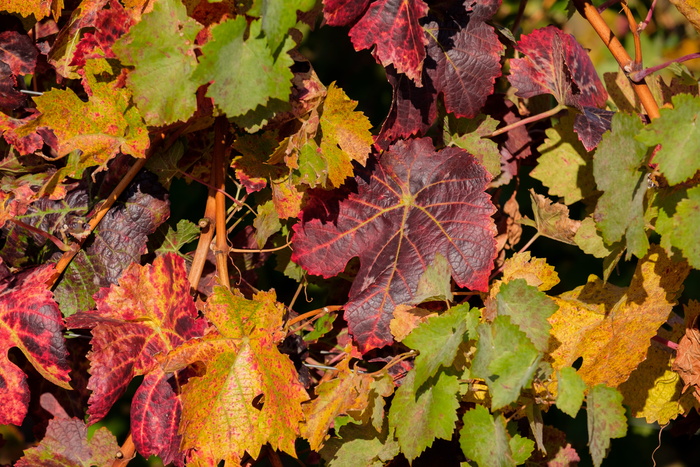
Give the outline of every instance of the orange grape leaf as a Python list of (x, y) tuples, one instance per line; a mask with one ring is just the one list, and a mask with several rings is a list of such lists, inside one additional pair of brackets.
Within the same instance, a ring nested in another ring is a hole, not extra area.
[[(629, 408), (633, 417), (646, 419), (648, 423), (657, 422), (663, 426), (679, 415), (687, 413), (693, 406), (699, 407), (693, 396), (693, 392), (687, 392), (683, 395), (683, 383), (679, 374), (671, 369), (675, 359), (669, 348), (664, 348), (659, 342), (652, 342), (647, 358), (630, 376), (630, 378), (618, 388), (624, 397), (624, 402)], [(659, 329), (659, 336), (672, 342), (678, 342), (687, 330), (684, 321), (673, 314), (670, 320), (671, 330)], [(685, 318), (700, 313), (700, 302), (691, 300), (685, 308)]]
[(509, 282), (517, 278), (525, 279), (529, 286), (537, 287), (541, 291), (547, 291), (559, 283), (559, 278), (554, 268), (547, 263), (545, 259), (539, 258), (532, 258), (529, 250), (521, 253), (516, 253), (504, 263), (503, 276), (503, 282)]
[(17, 137), (25, 137), (35, 132), (42, 127), (49, 127), (58, 139), (58, 156), (62, 157), (75, 150), (81, 150), (80, 165), (82, 169), (97, 165), (105, 168), (108, 161), (121, 152), (142, 159), (150, 143), (147, 129), (135, 107), (130, 104), (130, 94), (125, 88), (118, 89), (113, 81), (103, 82), (102, 70), (106, 62), (102, 60), (88, 60), (85, 66), (85, 84), (90, 98), (86, 103), (70, 89), (54, 89), (34, 98), (41, 115), (15, 130)]
[(204, 376), (191, 378), (182, 391), (182, 422), (179, 430), (183, 438), (181, 449), (188, 452), (188, 461), (205, 465), (216, 465), (220, 460), (237, 465), (246, 452), (255, 459), (264, 444), (269, 443), (272, 447), (294, 455), (294, 442), (300, 434), (300, 424), (303, 420), (302, 403), (309, 398), (290, 359), (279, 352), (276, 345), (285, 337), (282, 318), (285, 312), (283, 305), (277, 303), (274, 291), (257, 293), (251, 301), (235, 295), (224, 287), (216, 287), (207, 302), (205, 315), (216, 329), (201, 339), (191, 341), (172, 352), (161, 362), (166, 373), (178, 370), (194, 362), (202, 362), (207, 367)]
[(62, 316), (50, 290), (46, 284), (54, 275), (54, 265), (47, 265), (6, 278), (0, 286), (0, 407), (0, 425), (7, 424), (21, 425), (27, 412), (30, 395), (25, 373), (7, 358), (7, 353), (10, 348), (17, 347), (42, 376), (53, 383), (67, 389), (71, 389), (65, 342), (62, 332), (63, 328)]
[(553, 368), (559, 369), (572, 365), (580, 356), (584, 360), (578, 372), (589, 387), (602, 383), (615, 388), (628, 379), (630, 375), (646, 358), (651, 339), (667, 319), (683, 287), (683, 283), (691, 268), (685, 263), (674, 263), (659, 246), (655, 244), (644, 258), (640, 260), (629, 287), (624, 288), (605, 283), (596, 276), (590, 276), (588, 283), (554, 298), (560, 309), (550, 317), (554, 340), (549, 342)]

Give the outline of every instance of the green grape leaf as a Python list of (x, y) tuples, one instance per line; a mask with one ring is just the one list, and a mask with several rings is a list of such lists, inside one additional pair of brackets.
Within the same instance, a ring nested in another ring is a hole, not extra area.
[(273, 202), (270, 200), (259, 205), (257, 215), (253, 222), (253, 226), (256, 228), (255, 236), (258, 248), (262, 249), (271, 235), (272, 235), (279, 231), (282, 227), (276, 210)]
[(431, 317), (417, 327), (403, 340), (404, 344), (420, 352), (415, 362), (415, 384), (418, 388), (427, 380), (436, 374), (440, 367), (450, 367), (453, 363), (460, 345), (468, 338), (469, 334), (474, 335), (479, 318), (477, 310), (469, 310), (469, 305), (460, 305), (451, 308), (441, 315)]
[(270, 50), (275, 51), (284, 41), (288, 34), (289, 29), (295, 26), (297, 22), (297, 11), (306, 12), (312, 9), (316, 4), (315, 0), (287, 0), (283, 1), (275, 0), (263, 0), (260, 10), (262, 18), (262, 30), (267, 38)]
[(542, 356), (524, 332), (516, 325), (511, 323), (511, 316), (497, 316), (492, 323), (484, 323), (479, 325), (478, 329), (479, 339), (471, 370), (474, 377), (484, 379), (492, 395), (492, 410), (497, 410), (517, 400), (522, 389), (529, 386)]
[(647, 152), (646, 146), (634, 138), (644, 126), (637, 116), (618, 113), (613, 118), (611, 132), (605, 134), (595, 153), (593, 171), (599, 189), (603, 191), (595, 210), (594, 218), (606, 244), (610, 245), (625, 238), (628, 253), (642, 258), (650, 246), (645, 232), (644, 205), (646, 186), (644, 163)]
[(661, 148), (655, 155), (653, 161), (658, 164), (658, 168), (671, 185), (676, 185), (694, 176), (700, 168), (700, 117), (700, 97), (687, 94), (682, 94), (672, 97), (673, 109), (665, 108), (660, 109), (660, 117), (654, 120), (639, 133), (637, 140), (651, 147), (661, 144)]
[(587, 217), (582, 221), (574, 236), (574, 243), (586, 253), (592, 255), (597, 258), (604, 258), (613, 253), (613, 246), (606, 245), (596, 227), (595, 220), (591, 217)]
[(569, 205), (592, 196), (596, 193), (593, 172), (592, 154), (587, 151), (577, 137), (573, 130), (574, 116), (570, 115), (561, 119), (559, 123), (553, 127), (546, 130), (546, 140), (537, 148), (541, 155), (537, 160), (538, 164), (529, 175), (540, 181), (549, 189), (549, 195), (563, 197), (565, 205)]
[(202, 26), (187, 15), (186, 9), (180, 0), (161, 0), (154, 3), (153, 11), (143, 16), (141, 21), (132, 27), (130, 31), (113, 45), (113, 50), (122, 63), (134, 67), (127, 77), (127, 84), (133, 93), (135, 102), (148, 125), (157, 126), (187, 120), (194, 112), (197, 106), (195, 93), (199, 85), (190, 79), (193, 71), (197, 65), (194, 40)]
[(574, 368), (570, 367), (565, 367), (558, 371), (558, 387), (556, 405), (560, 410), (573, 418), (575, 418), (583, 402), (586, 385), (583, 379), (578, 374)]
[[(656, 230), (662, 236), (661, 244), (668, 252), (674, 247), (680, 249), (690, 265), (696, 269), (700, 269), (700, 243), (698, 239), (697, 227), (700, 223), (700, 187), (697, 186), (687, 190), (687, 198), (682, 198), (674, 206), (673, 199), (668, 199), (661, 207), (656, 224)], [(676, 201), (679, 197), (674, 197)]]
[(340, 438), (334, 437), (327, 441), (320, 453), (321, 457), (332, 467), (355, 467), (359, 466), (376, 467), (382, 467), (399, 454), (399, 445), (393, 435), (393, 429), (390, 433), (386, 422), (381, 432), (377, 431), (371, 424), (358, 425), (354, 423), (348, 423), (338, 430)]
[(510, 316), (511, 322), (516, 325), (526, 334), (537, 350), (545, 353), (549, 344), (551, 326), (547, 319), (558, 309), (558, 305), (544, 293), (540, 291), (535, 287), (528, 285), (525, 279), (516, 279), (502, 285), (496, 298), (498, 316)]
[(464, 414), (462, 421), (464, 425), (460, 432), (460, 445), (465, 455), (480, 467), (498, 467), (515, 466), (523, 462), (528, 458), (534, 447), (534, 443), (517, 435), (513, 438), (509, 438), (504, 417), (500, 414), (492, 416), (484, 406), (478, 405), (473, 409), (469, 410)]
[(587, 417), (589, 437), (589, 447), (594, 466), (599, 467), (607, 454), (611, 439), (625, 437), (627, 429), (627, 421), (622, 403), (623, 396), (615, 389), (599, 383), (591, 389), (587, 397)]
[(403, 454), (411, 461), (419, 456), (427, 447), (431, 446), (436, 438), (449, 440), (452, 436), (457, 418), (457, 411), (459, 404), (456, 396), (459, 390), (458, 377), (441, 372), (422, 387), (416, 384), (416, 373), (412, 370), (405, 378), (401, 387), (396, 392), (389, 413), (389, 426), (395, 428), (397, 438)]
[(480, 163), (487, 169), (494, 179), (501, 173), (501, 156), (498, 148), (498, 144), (491, 140), (483, 137), (489, 135), (495, 131), (499, 122), (489, 116), (481, 114), (472, 119), (460, 118), (456, 118), (453, 114), (449, 114), (445, 119), (443, 135), (445, 145), (459, 147), (466, 150), (475, 156)]
[(179, 220), (175, 230), (174, 230), (169, 225), (163, 241), (159, 248), (155, 251), (158, 254), (174, 253), (182, 256), (180, 252), (180, 249), (189, 243), (197, 239), (200, 234), (200, 230), (198, 226), (192, 222), (186, 219)]
[(206, 96), (212, 98), (217, 106), (229, 117), (238, 117), (267, 104), (270, 99), (288, 100), (290, 93), (293, 75), (290, 68), (293, 64), (292, 58), (287, 53), (294, 45), (293, 39), (288, 37), (275, 58), (265, 38), (261, 36), (261, 20), (255, 20), (248, 24), (244, 15), (223, 22), (213, 27), (211, 32), (213, 37), (202, 49), (203, 55), (198, 66), (192, 76), (192, 82), (197, 86), (210, 83)]

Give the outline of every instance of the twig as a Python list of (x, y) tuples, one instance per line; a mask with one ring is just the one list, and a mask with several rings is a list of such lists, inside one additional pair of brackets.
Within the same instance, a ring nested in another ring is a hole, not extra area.
[(652, 340), (658, 342), (668, 348), (672, 350), (677, 351), (678, 349), (678, 344), (662, 337), (658, 335), (652, 336)]
[(525, 118), (503, 127), (498, 129), (492, 133), (488, 135), (483, 136), (482, 138), (489, 138), (497, 136), (524, 125), (545, 119), (551, 117), (555, 115), (566, 108), (566, 105), (559, 104), (554, 108), (542, 113)]
[(127, 465), (134, 458), (136, 454), (135, 447), (131, 433), (130, 432), (124, 443), (115, 457), (116, 457), (112, 464), (112, 467), (123, 467)]
[(513, 23), (512, 30), (513, 34), (516, 34), (519, 26), (522, 20), (523, 16), (528, 0), (520, 0), (520, 4)]
[(67, 245), (59, 239), (53, 235), (47, 232), (25, 223), (14, 218), (10, 218), (9, 221), (13, 222), (18, 226), (34, 233), (49, 240), (61, 250), (65, 252), (70, 251), (71, 247)]
[(307, 312), (300, 315), (287, 322), (285, 328), (288, 329), (295, 324), (313, 316), (325, 314), (332, 312), (339, 311), (343, 306), (327, 306)]
[[(618, 63), (623, 70), (629, 70), (632, 60), (625, 49), (598, 12), (595, 6), (586, 0), (573, 0), (576, 7), (580, 14), (589, 22)], [(640, 100), (650, 118), (653, 119), (660, 117), (658, 106), (645, 82), (643, 80), (639, 82), (632, 81), (633, 88)]]
[(639, 81), (643, 79), (647, 76), (668, 66), (674, 63), (678, 63), (689, 60), (700, 58), (700, 53), (692, 53), (656, 66), (641, 70), (630, 74), (629, 77), (632, 81)]
[(226, 151), (226, 136), (228, 128), (228, 122), (225, 117), (221, 116), (216, 119), (214, 126), (215, 134), (215, 138), (213, 154), (213, 165), (212, 170), (214, 175), (215, 201), (216, 252), (215, 252), (217, 271), (222, 285), (227, 288), (230, 288), (228, 268), (228, 254), (229, 250), (226, 223), (226, 212), (225, 197), (223, 193), (225, 189), (226, 159), (225, 155)]
[(214, 195), (215, 191), (210, 189), (206, 204), (204, 216), (200, 223), (201, 232), (199, 238), (197, 247), (194, 254), (188, 278), (192, 289), (196, 290), (201, 278), (215, 230), (213, 223), (215, 217), (216, 201)]
[(643, 69), (642, 60), (643, 62), (641, 44), (638, 27), (635, 19), (625, 0), (620, 3), (627, 17), (630, 32), (633, 34), (633, 40), (635, 48), (635, 57), (632, 63), (630, 72), (635, 72)]
[(240, 249), (228, 247), (228, 252), (233, 253), (259, 253), (279, 251), (285, 249), (291, 245), (291, 241), (289, 241), (284, 245), (277, 247), (265, 249)]
[(638, 32), (645, 30), (652, 18), (654, 9), (656, 5), (657, 0), (653, 0), (646, 17), (645, 17), (644, 21), (640, 22), (637, 27)]
[(368, 376), (376, 376), (384, 372), (393, 366), (394, 366), (404, 360), (415, 357), (420, 353), (414, 350), (409, 350), (411, 351), (396, 356), (391, 360), (382, 368), (376, 371), (371, 373), (367, 373)]

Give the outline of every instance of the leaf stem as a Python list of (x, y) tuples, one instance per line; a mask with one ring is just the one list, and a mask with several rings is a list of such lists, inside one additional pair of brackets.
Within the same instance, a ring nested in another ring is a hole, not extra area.
[(112, 464), (112, 467), (123, 467), (127, 465), (134, 458), (136, 454), (136, 450), (131, 433), (129, 434), (121, 448)]
[(9, 221), (13, 222), (18, 226), (22, 228), (30, 231), (47, 239), (53, 243), (61, 250), (65, 252), (70, 251), (71, 247), (67, 245), (62, 241), (53, 235), (47, 232), (25, 223), (14, 218), (10, 218)]
[(376, 371), (371, 373), (367, 373), (368, 376), (376, 376), (384, 372), (393, 366), (407, 359), (412, 358), (418, 355), (418, 352), (414, 350), (410, 350), (410, 351), (396, 356), (391, 360), (382, 368)]
[(700, 58), (700, 53), (692, 53), (669, 61), (659, 65), (641, 70), (630, 74), (629, 76), (632, 81), (639, 81), (643, 79), (647, 76), (653, 73), (669, 66), (674, 63), (678, 63), (689, 60), (694, 59)]
[(212, 170), (214, 176), (215, 198), (215, 218), (216, 240), (216, 249), (215, 253), (217, 270), (221, 284), (228, 289), (230, 289), (230, 283), (228, 269), (228, 254), (229, 250), (226, 223), (226, 207), (224, 194), (225, 190), (226, 160), (226, 135), (228, 128), (228, 122), (224, 116), (218, 116), (214, 125), (215, 136)]
[(294, 318), (287, 322), (285, 328), (288, 329), (295, 324), (300, 322), (306, 319), (317, 315), (321, 315), (332, 312), (338, 311), (342, 309), (342, 306), (338, 305), (339, 306), (328, 306), (316, 309), (302, 314)]
[(488, 135), (483, 136), (482, 138), (489, 138), (497, 136), (524, 125), (531, 123), (551, 117), (555, 115), (566, 108), (566, 105), (559, 104), (554, 108), (539, 114), (528, 117), (498, 129), (492, 133)]
[(652, 340), (657, 342), (674, 351), (678, 351), (678, 344), (674, 342), (664, 338), (658, 335), (652, 336)]
[[(596, 8), (587, 0), (573, 0), (574, 4), (579, 12), (591, 25), (623, 70), (628, 73), (632, 71), (630, 66), (633, 61), (623, 46), (613, 33), (610, 28), (605, 22)], [(634, 90), (647, 113), (650, 119), (655, 119), (660, 116), (658, 106), (646, 83), (643, 80), (639, 82), (631, 82)]]

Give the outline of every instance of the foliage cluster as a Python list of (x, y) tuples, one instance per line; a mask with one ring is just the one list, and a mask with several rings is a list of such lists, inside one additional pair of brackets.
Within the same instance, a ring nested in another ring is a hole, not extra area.
[[(700, 303), (683, 295), (700, 270), (700, 136), (699, 80), (680, 63), (700, 56), (697, 52), (645, 69), (641, 58), (646, 35), (666, 13), (609, 1), (598, 9), (586, 0), (573, 0), (568, 16), (581, 15), (603, 40), (587, 47), (609, 48), (620, 69), (602, 75), (576, 37), (551, 24), (531, 27), (526, 0), (510, 15), (500, 0), (429, 1), (419, 0), (8, 0), (1, 3), (6, 26), (0, 36), (0, 131), (3, 138), (0, 165), (0, 423), (6, 443), (32, 431), (38, 443), (3, 461), (21, 466), (126, 465), (136, 453), (175, 465), (250, 465), (267, 459), (274, 466), (294, 457), (309, 465), (349, 466), (439, 462), (480, 466), (573, 465), (588, 456), (596, 467), (603, 463), (613, 439), (627, 436), (628, 415), (663, 425), (687, 415), (700, 404)], [(337, 83), (323, 83), (301, 50), (315, 28), (343, 27), (356, 51), (370, 50), (392, 88), (390, 107), (377, 129)], [(530, 251), (535, 240), (547, 238), (554, 254), (574, 251), (589, 277), (582, 285), (560, 282), (556, 268)], [(553, 411), (572, 418), (586, 410), (588, 453), (546, 420)], [(121, 444), (106, 426), (94, 429), (128, 393), (130, 434)], [(629, 30), (631, 57), (599, 12), (614, 4)], [(700, 28), (696, 3), (677, 0), (681, 28)], [(663, 78), (654, 73), (667, 66), (674, 72)]]

